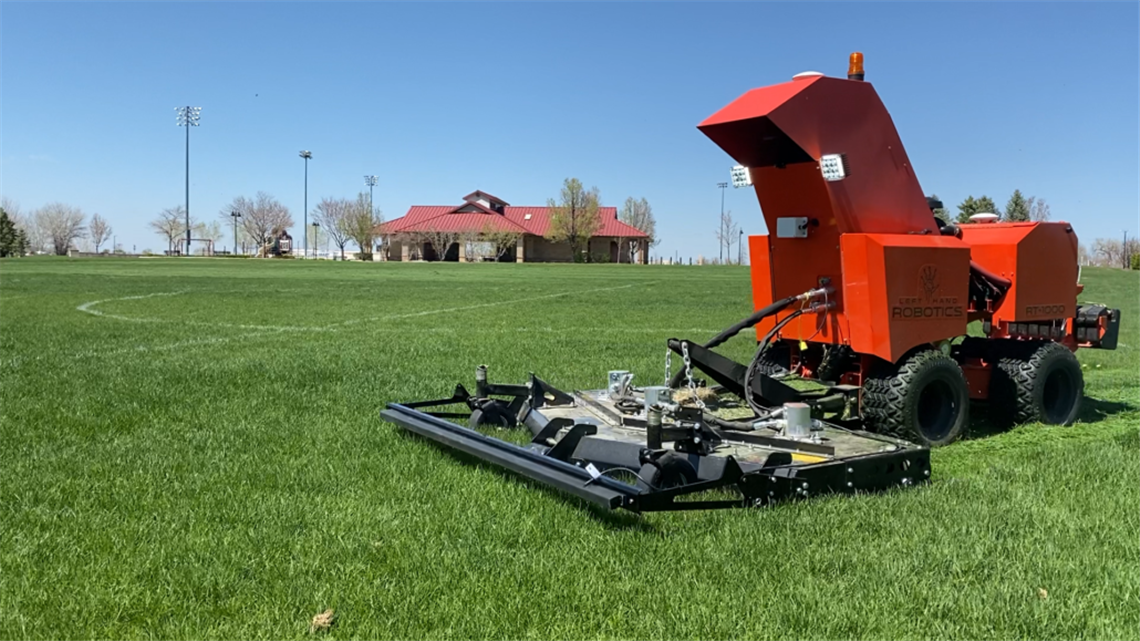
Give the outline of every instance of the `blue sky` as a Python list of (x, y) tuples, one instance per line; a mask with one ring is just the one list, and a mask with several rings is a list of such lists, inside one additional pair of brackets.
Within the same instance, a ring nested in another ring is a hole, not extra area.
[[(415, 204), (452, 204), (477, 188), (518, 205), (543, 205), (569, 175), (600, 188), (604, 204), (619, 206), (627, 196), (646, 197), (657, 214), (661, 255), (716, 255), (717, 182), (727, 180), (731, 160), (694, 128), (700, 121), (750, 88), (784, 81), (809, 68), (842, 77), (849, 51), (864, 51), (867, 75), (890, 110), (925, 191), (955, 205), (968, 195), (989, 195), (1002, 206), (1015, 188), (1048, 200), (1055, 218), (1073, 222), (1082, 240), (1138, 232), (1138, 31), (1138, 3), (796, 3), (477, 4), (295, 3), (4, 3), (0, 9), (0, 191), (27, 211), (56, 200), (108, 217), (122, 247), (162, 249), (165, 243), (145, 226), (155, 213), (184, 199), (184, 131), (175, 126), (175, 106), (202, 106), (201, 126), (191, 132), (191, 213), (213, 221), (234, 197), (267, 190), (291, 208), (299, 227), (303, 206), (303, 148), (314, 153), (309, 169), (309, 207), (323, 196), (354, 196), (367, 173), (380, 176), (374, 199), (389, 220)], [(764, 232), (754, 193), (729, 188), (725, 201), (748, 234)]]

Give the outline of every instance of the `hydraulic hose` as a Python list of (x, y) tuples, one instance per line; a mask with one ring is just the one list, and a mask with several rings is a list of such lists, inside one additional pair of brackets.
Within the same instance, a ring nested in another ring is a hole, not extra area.
[[(722, 331), (702, 346), (707, 349), (711, 349), (725, 342), (742, 331), (754, 326), (765, 318), (781, 311), (796, 301), (804, 297), (804, 293), (777, 301), (759, 310), (747, 317)], [(668, 386), (674, 388), (679, 385), (684, 376), (684, 371), (679, 369), (668, 382)]]
[(983, 267), (971, 259), (970, 264), (970, 269), (1000, 292), (1004, 294), (1012, 285), (1012, 281), (996, 274)]
[(776, 334), (788, 323), (802, 314), (802, 309), (793, 312), (781, 320), (763, 337), (753, 358), (745, 372), (744, 383), (744, 399), (752, 411), (761, 417), (764, 413), (764, 409), (758, 406), (752, 398), (751, 385), (761, 358), (770, 345)]
[(724, 330), (703, 345), (707, 349), (711, 349), (722, 344), (742, 331), (754, 326), (767, 317), (777, 313), (803, 297), (803, 295), (796, 295), (775, 302), (744, 319)]

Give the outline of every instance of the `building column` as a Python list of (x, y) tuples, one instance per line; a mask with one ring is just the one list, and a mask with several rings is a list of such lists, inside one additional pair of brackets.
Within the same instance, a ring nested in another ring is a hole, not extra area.
[(462, 263), (467, 262), (466, 249), (466, 243), (461, 240), (457, 243), (458, 245), (458, 262)]
[(520, 263), (525, 262), (525, 243), (526, 239), (525, 236), (520, 236), (517, 242), (516, 247), (516, 262)]
[(409, 262), (411, 259), (411, 255), (410, 244), (407, 240), (401, 241), (401, 262)]

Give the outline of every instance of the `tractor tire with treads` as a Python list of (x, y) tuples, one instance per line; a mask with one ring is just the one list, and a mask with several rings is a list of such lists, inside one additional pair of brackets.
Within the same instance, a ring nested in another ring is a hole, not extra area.
[(906, 357), (896, 366), (889, 366), (865, 380), (862, 392), (861, 408), (865, 424), (870, 430), (890, 435), (930, 447), (946, 445), (964, 436), (968, 428), (969, 416), (969, 393), (964, 374), (956, 361), (938, 350), (930, 349), (914, 353)]
[(999, 359), (992, 375), (990, 395), (991, 411), (999, 422), (1005, 426), (1033, 422), (1057, 425), (1071, 425), (1078, 417), (1084, 387), (1083, 374), (1079, 363), (1072, 351), (1059, 343), (1051, 342), (1039, 342), (1028, 346), (1021, 354), (1008, 355)]
[(755, 369), (756, 373), (762, 374), (772, 377), (781, 377), (787, 375), (790, 369), (791, 361), (790, 349), (788, 345), (780, 341), (776, 341), (769, 346), (760, 356)]

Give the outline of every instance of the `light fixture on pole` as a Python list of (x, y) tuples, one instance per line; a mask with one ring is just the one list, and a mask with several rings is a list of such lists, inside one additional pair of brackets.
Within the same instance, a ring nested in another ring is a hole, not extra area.
[(728, 182), (717, 182), (717, 187), (721, 189), (722, 193), (720, 218), (718, 223), (720, 232), (718, 233), (718, 237), (720, 248), (720, 261), (723, 265), (724, 259), (724, 249), (725, 239), (724, 237), (727, 231), (724, 227), (724, 199), (725, 191), (728, 186)]
[(234, 255), (237, 255), (238, 237), (237, 230), (238, 218), (242, 217), (241, 213), (237, 211), (232, 211), (230, 214), (233, 220), (234, 232), (233, 231), (234, 239)]
[(369, 215), (371, 216), (374, 210), (373, 205), (373, 189), (378, 183), (378, 177), (374, 175), (364, 175), (365, 184), (369, 187), (369, 202), (370, 210)]
[[(304, 195), (304, 212), (303, 217), (304, 221), (303, 226), (303, 230), (307, 230), (307, 168), (308, 162), (312, 157), (311, 151), (306, 150), (299, 151), (299, 156), (303, 158), (305, 162)], [(305, 258), (308, 258), (307, 244), (307, 233), (306, 233), (303, 250)]]
[(189, 204), (190, 196), (189, 163), (189, 138), (190, 127), (199, 127), (201, 107), (184, 106), (176, 108), (178, 126), (186, 127), (186, 141), (185, 198), (186, 255), (190, 255), (191, 232), (190, 225), (190, 208)]

